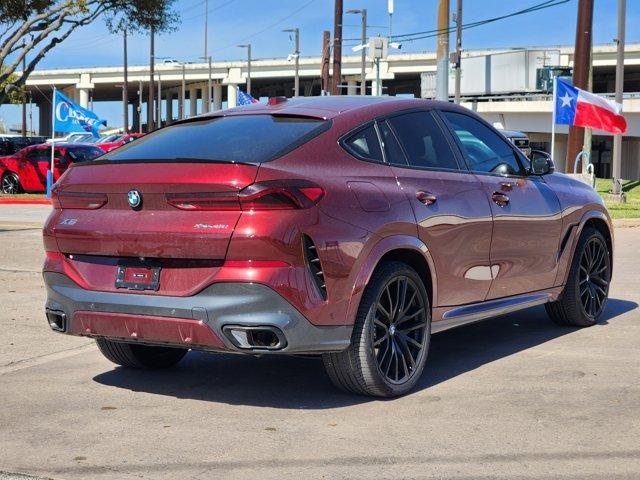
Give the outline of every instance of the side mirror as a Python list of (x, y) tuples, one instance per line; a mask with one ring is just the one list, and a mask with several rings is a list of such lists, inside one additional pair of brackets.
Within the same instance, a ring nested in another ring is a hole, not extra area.
[(531, 173), (534, 175), (544, 175), (552, 173), (555, 171), (555, 166), (553, 161), (550, 157), (542, 156), (535, 156), (531, 161)]

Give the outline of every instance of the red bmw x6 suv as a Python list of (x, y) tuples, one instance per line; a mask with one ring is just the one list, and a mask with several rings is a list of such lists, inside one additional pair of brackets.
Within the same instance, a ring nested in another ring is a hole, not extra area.
[(431, 333), (542, 303), (553, 320), (563, 325), (590, 326), (598, 320), (606, 304), (612, 265), (612, 227), (602, 200), (590, 187), (554, 171), (547, 157), (531, 164), (514, 145), (472, 112), (448, 103), (393, 98), (323, 97), (273, 101), (192, 118), (159, 130), (96, 160), (71, 166), (54, 187), (53, 210), (44, 229), (46, 316), (54, 331), (95, 338), (102, 353), (116, 364), (137, 368), (165, 368), (178, 362), (189, 349), (257, 354), (318, 354), (335, 385), (352, 392), (384, 397), (403, 394), (412, 388), (425, 368)]

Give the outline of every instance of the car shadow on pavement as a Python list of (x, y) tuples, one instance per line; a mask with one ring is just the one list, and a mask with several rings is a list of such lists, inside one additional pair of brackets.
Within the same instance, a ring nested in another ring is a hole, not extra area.
[[(180, 364), (168, 370), (151, 371), (134, 370), (118, 367), (95, 376), (94, 381), (103, 385), (173, 397), (228, 404), (289, 409), (328, 409), (369, 402), (370, 398), (342, 393), (333, 386), (325, 373), (321, 360), (317, 358), (266, 355), (259, 358), (243, 355), (190, 352)], [(427, 366), (414, 392), (439, 384), (489, 363), (571, 333), (577, 329), (557, 326), (548, 319), (543, 307), (535, 307), (523, 311), (435, 334), (432, 338)], [(617, 299), (610, 299), (600, 325), (604, 325), (619, 316), (639, 306), (634, 302)]]

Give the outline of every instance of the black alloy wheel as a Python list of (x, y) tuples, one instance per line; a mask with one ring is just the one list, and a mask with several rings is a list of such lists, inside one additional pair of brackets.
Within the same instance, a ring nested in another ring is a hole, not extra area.
[(389, 281), (376, 302), (373, 335), (373, 346), (379, 372), (391, 383), (400, 384), (405, 382), (414, 374), (421, 355), (423, 355), (425, 348), (426, 330), (428, 323), (426, 308), (413, 280), (407, 276), (398, 276)]
[(15, 194), (20, 193), (21, 189), (19, 178), (16, 174), (11, 172), (6, 172), (2, 177), (0, 184), (0, 189), (2, 193), (7, 194)]
[(580, 291), (579, 293), (582, 307), (587, 315), (596, 319), (601, 314), (608, 295), (609, 285), (609, 276), (608, 253), (606, 246), (599, 237), (594, 236), (589, 239), (585, 245), (580, 261), (579, 270), (579, 279), (578, 283)]
[(611, 261), (609, 245), (601, 232), (595, 228), (587, 227), (581, 234), (573, 258), (565, 287), (558, 300), (545, 304), (546, 310), (552, 320), (560, 325), (585, 327), (594, 325), (603, 313), (608, 297), (611, 278)]
[(347, 349), (338, 352), (323, 354), (325, 368), (332, 382), (340, 388), (352, 393), (381, 397), (394, 397), (408, 393), (419, 381), (427, 360), (431, 329), (431, 308), (425, 280), (408, 264), (397, 261), (387, 261), (380, 264), (373, 273), (362, 295), (352, 334), (351, 343)]

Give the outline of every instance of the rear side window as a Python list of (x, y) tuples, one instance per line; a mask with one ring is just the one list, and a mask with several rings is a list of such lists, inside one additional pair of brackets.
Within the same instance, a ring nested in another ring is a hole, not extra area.
[(259, 163), (272, 160), (301, 145), (330, 127), (330, 122), (324, 120), (302, 117), (265, 115), (246, 115), (211, 118), (170, 126), (144, 136), (106, 155), (98, 160), (117, 161), (167, 161), (178, 162), (201, 161), (231, 163)]
[(414, 112), (393, 117), (388, 120), (398, 137), (405, 151), (410, 166), (421, 168), (428, 168), (458, 170), (459, 166), (451, 149), (442, 131), (430, 112)]
[(379, 162), (383, 161), (382, 153), (377, 133), (373, 125), (371, 125), (361, 130), (349, 137), (344, 142), (344, 146), (354, 155), (362, 159), (371, 160)]
[(522, 169), (517, 160), (515, 152), (504, 137), (498, 133), (493, 131), (482, 123), (466, 115), (452, 112), (443, 112), (443, 114), (451, 125), (462, 146), (471, 171), (483, 173), (492, 173), (506, 175), (522, 175)]
[(70, 159), (74, 162), (78, 163), (92, 160), (105, 153), (103, 150), (97, 147), (87, 146), (77, 147), (67, 148), (67, 154)]
[(379, 123), (379, 129), (382, 139), (383, 147), (388, 164), (407, 166), (407, 162), (403, 152), (394, 134), (386, 121)]

